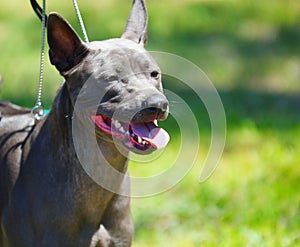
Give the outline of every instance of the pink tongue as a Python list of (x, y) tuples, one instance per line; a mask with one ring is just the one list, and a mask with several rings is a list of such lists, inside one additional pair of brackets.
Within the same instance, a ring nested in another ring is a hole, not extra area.
[(131, 124), (132, 131), (133, 131), (136, 136), (142, 137), (145, 141), (149, 142), (153, 146), (158, 149), (163, 149), (168, 143), (170, 139), (169, 135), (164, 129), (160, 128), (153, 122), (148, 122), (150, 123), (145, 123)]

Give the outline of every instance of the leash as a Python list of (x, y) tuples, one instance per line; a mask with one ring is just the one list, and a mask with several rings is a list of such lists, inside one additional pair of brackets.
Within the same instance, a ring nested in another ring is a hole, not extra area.
[(80, 28), (82, 32), (84, 39), (85, 42), (88, 43), (89, 43), (89, 41), (86, 30), (84, 24), (80, 11), (78, 5), (77, 0), (73, 0), (73, 3), (77, 17), (77, 18), (79, 22)]
[(43, 7), (41, 8), (37, 3), (35, 0), (31, 0), (31, 3), (37, 15), (38, 15), (42, 22), (42, 31), (41, 44), (40, 65), (39, 78), (38, 91), (36, 103), (34, 107), (32, 108), (31, 112), (34, 118), (36, 123), (41, 120), (44, 116), (44, 109), (42, 103), (42, 92), (43, 84), (44, 64), (45, 44), (45, 40), (46, 20), (46, 0), (43, 0)]
[[(34, 11), (42, 23), (41, 47), (40, 60), (40, 66), (39, 77), (38, 90), (37, 99), (34, 107), (32, 108), (31, 112), (34, 118), (35, 122), (36, 123), (43, 119), (43, 117), (49, 112), (45, 110), (44, 109), (42, 102), (43, 79), (44, 71), (44, 66), (45, 44), (45, 35), (47, 18), (46, 11), (46, 0), (43, 0), (42, 5), (42, 7), (38, 4), (36, 0), (30, 0), (31, 5)], [(87, 34), (81, 14), (79, 8), (77, 1), (78, 0), (73, 0), (73, 3), (82, 34), (83, 34), (84, 40), (87, 44), (89, 42)]]

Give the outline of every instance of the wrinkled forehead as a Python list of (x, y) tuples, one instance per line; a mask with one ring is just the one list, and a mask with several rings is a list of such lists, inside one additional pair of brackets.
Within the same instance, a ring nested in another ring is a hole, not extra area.
[(93, 42), (88, 45), (91, 50), (100, 51), (101, 52), (96, 52), (96, 57), (93, 59), (98, 60), (98, 64), (100, 63), (102, 67), (109, 68), (115, 70), (115, 72), (123, 74), (124, 73), (128, 73), (129, 70), (136, 73), (143, 72), (148, 72), (152, 70), (160, 70), (157, 64), (153, 58), (142, 46), (135, 43), (129, 40), (123, 39), (112, 39), (110, 40)]

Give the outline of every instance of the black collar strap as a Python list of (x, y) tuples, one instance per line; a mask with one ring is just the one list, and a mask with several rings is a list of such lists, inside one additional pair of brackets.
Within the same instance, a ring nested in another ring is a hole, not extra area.
[[(43, 11), (39, 4), (38, 4), (36, 0), (30, 0), (31, 5), (36, 14), (41, 21), (42, 19), (42, 13)], [(46, 16), (46, 21), (47, 19), (47, 14)]]

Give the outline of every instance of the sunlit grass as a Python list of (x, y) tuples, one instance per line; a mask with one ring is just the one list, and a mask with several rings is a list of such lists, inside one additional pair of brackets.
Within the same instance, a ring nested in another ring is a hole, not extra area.
[[(228, 132), (228, 141), (231, 145), (226, 148), (220, 164), (214, 175), (202, 185), (198, 181), (201, 169), (202, 157), (208, 150), (204, 148), (200, 151), (199, 160), (187, 177), (168, 193), (145, 199), (133, 199), (133, 211), (136, 221), (136, 238), (135, 247), (158, 246), (173, 246), (177, 247), (196, 246), (295, 246), (300, 243), (299, 218), (300, 195), (298, 191), (298, 184), (300, 173), (298, 166), (300, 159), (297, 155), (300, 145), (300, 141), (295, 139), (288, 145), (281, 139), (282, 133), (273, 132), (269, 133), (262, 132), (254, 128), (245, 127)], [(296, 128), (292, 133), (299, 136), (300, 129)]]

